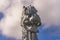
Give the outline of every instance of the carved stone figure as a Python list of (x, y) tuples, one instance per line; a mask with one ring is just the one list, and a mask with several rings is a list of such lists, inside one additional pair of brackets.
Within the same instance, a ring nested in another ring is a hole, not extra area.
[(23, 33), (22, 40), (38, 40), (37, 37), (36, 32), (37, 34), (38, 30), (37, 28), (41, 25), (41, 21), (39, 16), (37, 15), (37, 11), (34, 6), (31, 6), (31, 5), (27, 7), (24, 6), (24, 8), (23, 6), (24, 10), (22, 14), (21, 25), (23, 29), (22, 30), (22, 35)]

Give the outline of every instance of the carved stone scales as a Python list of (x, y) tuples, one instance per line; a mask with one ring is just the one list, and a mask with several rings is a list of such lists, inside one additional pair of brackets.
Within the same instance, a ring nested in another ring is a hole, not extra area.
[(22, 40), (38, 40), (37, 37), (36, 32), (37, 34), (38, 30), (37, 28), (41, 25), (41, 21), (39, 15), (38, 17), (37, 11), (34, 6), (31, 6), (31, 5), (27, 7), (23, 6), (23, 10), (24, 9), (22, 14), (21, 23), (22, 29), (22, 33), (23, 37), (22, 35)]

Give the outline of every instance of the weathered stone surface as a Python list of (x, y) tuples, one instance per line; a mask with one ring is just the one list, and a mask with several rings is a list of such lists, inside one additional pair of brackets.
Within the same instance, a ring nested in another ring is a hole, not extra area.
[(37, 37), (36, 33), (38, 32), (38, 28), (37, 30), (38, 26), (42, 25), (41, 24), (41, 21), (39, 16), (37, 14), (37, 10), (33, 7), (35, 6), (31, 6), (31, 5), (27, 7), (24, 7), (24, 10), (22, 14), (22, 18), (21, 21), (22, 19), (21, 23), (22, 29), (22, 33), (23, 37), (22, 35), (22, 40), (38, 40)]

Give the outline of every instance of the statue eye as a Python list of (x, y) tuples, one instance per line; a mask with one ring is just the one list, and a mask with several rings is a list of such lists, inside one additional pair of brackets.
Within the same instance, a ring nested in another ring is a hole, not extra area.
[(0, 12), (0, 22), (1, 20), (4, 16), (3, 12)]

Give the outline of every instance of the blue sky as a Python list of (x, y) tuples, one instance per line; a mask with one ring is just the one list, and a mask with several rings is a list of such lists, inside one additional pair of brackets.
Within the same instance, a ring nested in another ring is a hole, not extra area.
[[(39, 33), (37, 34), (38, 36), (38, 40), (60, 40), (60, 30), (59, 26), (56, 26), (52, 25), (48, 28), (47, 29), (43, 29), (44, 25), (42, 25), (37, 29), (39, 29)], [(14, 38), (5, 36), (1, 34), (0, 35), (0, 40), (17, 40)]]
[(17, 40), (14, 38), (5, 36), (1, 34), (0, 35), (0, 40)]
[(38, 38), (40, 40), (60, 40), (60, 26), (56, 26), (52, 25), (50, 27), (46, 29), (42, 29), (41, 27), (37, 28), (39, 29)]
[(0, 21), (4, 16), (3, 12), (0, 12)]
[[(38, 40), (60, 40), (60, 11), (59, 10), (60, 10), (60, 1), (59, 0), (56, 1), (56, 0), (48, 0), (48, 4), (47, 4), (47, 1), (44, 0), (36, 0), (34, 1), (34, 5), (38, 9), (39, 14), (41, 16), (41, 21), (42, 21), (42, 23), (46, 23), (47, 25), (42, 25), (38, 28), (39, 29), (39, 33), (37, 35), (39, 35), (37, 36), (38, 37)], [(12, 38), (12, 37), (8, 37), (4, 35), (2, 33), (0, 33), (0, 40), (17, 40), (15, 38)], [(3, 14), (0, 13), (0, 21), (4, 17)], [(47, 27), (47, 28), (43, 29), (44, 27)], [(28, 4), (30, 1), (28, 1), (28, 3), (26, 2)], [(14, 12), (17, 10), (14, 9), (15, 10)], [(50, 25), (49, 27), (48, 25)], [(14, 18), (15, 16), (13, 17)], [(25, 2), (25, 0), (24, 1)], [(38, 5), (38, 4), (40, 4)], [(14, 14), (16, 14), (14, 13)], [(51, 24), (53, 24), (51, 25)], [(5, 28), (3, 27), (3, 28)], [(27, 1), (27, 0), (26, 1)], [(5, 4), (5, 3), (4, 3)], [(24, 3), (25, 4), (25, 3)], [(20, 5), (20, 4), (19, 4)], [(19, 15), (20, 16), (20, 15)], [(8, 17), (9, 18), (9, 17)]]

